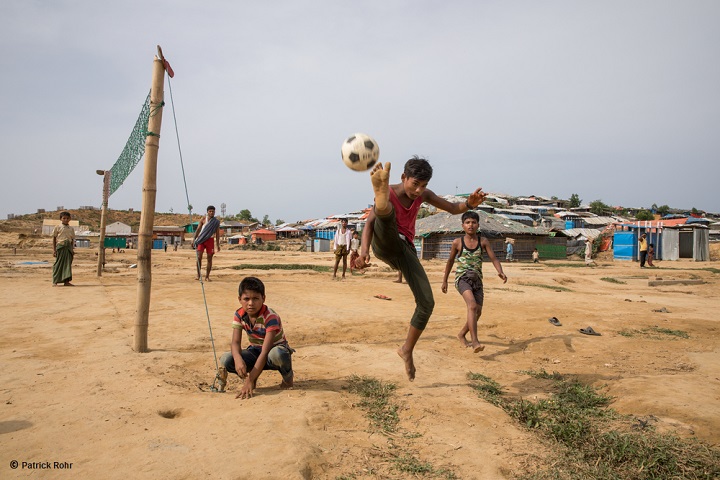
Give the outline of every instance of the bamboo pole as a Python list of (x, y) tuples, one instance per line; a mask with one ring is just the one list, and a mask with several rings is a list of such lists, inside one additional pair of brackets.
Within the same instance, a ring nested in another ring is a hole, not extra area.
[(100, 231), (100, 239), (98, 255), (97, 277), (102, 276), (102, 272), (105, 261), (105, 250), (104, 246), (106, 223), (106, 217), (108, 204), (110, 177), (110, 171), (96, 170), (97, 175), (103, 175), (103, 194), (101, 218)]
[(144, 353), (148, 351), (147, 337), (151, 287), (151, 253), (156, 195), (157, 159), (162, 118), (164, 76), (165, 70), (161, 52), (158, 46), (160, 58), (156, 57), (154, 61), (150, 99), (150, 115), (148, 123), (148, 133), (145, 144), (145, 156), (142, 205), (138, 243), (137, 263), (138, 267), (138, 294), (134, 341), (134, 350), (139, 353)]

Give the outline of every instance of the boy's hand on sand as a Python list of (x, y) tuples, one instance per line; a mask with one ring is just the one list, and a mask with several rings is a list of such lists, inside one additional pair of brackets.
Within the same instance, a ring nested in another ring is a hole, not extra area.
[(236, 398), (246, 399), (252, 398), (253, 394), (253, 386), (249, 379), (244, 382), (241, 392), (237, 394)]
[(471, 206), (476, 207), (483, 203), (488, 194), (482, 191), (482, 187), (478, 187), (473, 193), (468, 196), (468, 202)]

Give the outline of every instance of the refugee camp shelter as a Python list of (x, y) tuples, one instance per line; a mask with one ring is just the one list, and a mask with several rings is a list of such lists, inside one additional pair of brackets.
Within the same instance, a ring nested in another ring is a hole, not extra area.
[(259, 229), (252, 232), (251, 237), (251, 243), (261, 243), (265, 241), (276, 240), (276, 234), (274, 231), (266, 229)]
[(227, 240), (228, 244), (233, 245), (242, 245), (247, 244), (247, 238), (245, 235), (241, 234), (237, 234), (227, 238)]
[[(54, 230), (55, 226), (60, 225), (62, 222), (58, 219), (44, 219), (42, 226), (42, 235), (52, 235)], [(68, 225), (72, 227), (77, 236), (82, 230), (87, 230), (86, 226), (81, 227), (78, 220), (73, 220), (71, 219), (68, 224)]]
[(114, 222), (106, 226), (105, 231), (106, 235), (109, 234), (131, 234), (131, 226), (118, 221), (119, 222)]
[(682, 258), (691, 259), (698, 261), (709, 261), (709, 228), (704, 225), (695, 223), (663, 228), (662, 242), (663, 260), (677, 260)]
[[(505, 238), (514, 238), (514, 258), (520, 260), (531, 260), (533, 249), (538, 248), (541, 259), (558, 258), (566, 259), (566, 238), (555, 234), (545, 227), (530, 227), (511, 220), (501, 215), (493, 214), (479, 210), (475, 210), (480, 218), (479, 230), (483, 236), (487, 237), (495, 254), (498, 259), (505, 259)], [(461, 223), (461, 214), (453, 215), (447, 212), (442, 212), (416, 220), (416, 234), (415, 243), (420, 259), (449, 259), (452, 241), (463, 234)]]
[(646, 233), (648, 243), (655, 244), (655, 257), (659, 260), (677, 260), (681, 258), (693, 259), (697, 261), (709, 261), (709, 228), (703, 224), (697, 223), (686, 224), (688, 218), (677, 218), (675, 219), (664, 219), (660, 221), (639, 222), (635, 224), (618, 224), (614, 233), (613, 245), (614, 259), (637, 261), (639, 257), (639, 238), (641, 234)]
[(176, 245), (174, 244), (182, 245), (184, 241), (185, 228), (178, 226), (153, 226), (153, 249), (159, 249), (164, 248), (165, 245)]

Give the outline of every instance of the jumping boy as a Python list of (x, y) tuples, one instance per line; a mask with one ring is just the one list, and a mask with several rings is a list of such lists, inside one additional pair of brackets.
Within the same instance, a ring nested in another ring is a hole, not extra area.
[[(289, 389), (293, 387), (292, 353), (295, 351), (289, 347), (279, 316), (265, 304), (265, 287), (262, 281), (255, 277), (245, 277), (239, 285), (239, 299), (241, 306), (235, 313), (232, 325), (233, 331), (230, 351), (221, 356), (219, 377), (220, 391), (223, 391), (227, 381), (227, 372), (236, 373), (240, 378), (244, 379), (244, 383), (236, 398), (251, 398), (258, 378), (265, 369), (279, 371), (282, 377), (280, 388)], [(249, 346), (243, 350), (241, 343), (243, 330), (247, 333)]]
[[(506, 283), (507, 278), (487, 239), (478, 234), (479, 222), (479, 215), (473, 211), (468, 211), (462, 215), (461, 220), (465, 235), (453, 241), (450, 254), (445, 270), (444, 277), (441, 289), (443, 293), (447, 293), (448, 287), (448, 278), (457, 257), (458, 266), (455, 275), (455, 286), (465, 301), (467, 308), (467, 318), (463, 327), (457, 336), (464, 347), (472, 347), (476, 354), (485, 348), (480, 344), (477, 334), (477, 324), (482, 312), (484, 296), (482, 277), (482, 259), (484, 250), (497, 271), (500, 278)], [(471, 341), (467, 341), (466, 335), (470, 331)]]
[(372, 246), (375, 256), (402, 273), (411, 289), (415, 300), (416, 306), (404, 344), (396, 352), (403, 359), (407, 376), (410, 381), (414, 380), (416, 371), (413, 359), (413, 350), (433, 311), (434, 301), (432, 290), (426, 273), (419, 260), (414, 246), (415, 226), (417, 214), (423, 201), (454, 214), (463, 213), (476, 207), (484, 201), (485, 195), (481, 188), (476, 189), (464, 203), (452, 203), (440, 197), (426, 187), (432, 176), (432, 168), (426, 160), (415, 156), (406, 162), (400, 184), (389, 185), (391, 163), (387, 162), (383, 168), (382, 163), (377, 163), (371, 172), (371, 181), (375, 195), (374, 207), (369, 216), (362, 234), (361, 249), (358, 265), (362, 269), (369, 261), (369, 247)]
[(193, 245), (197, 250), (197, 275), (196, 280), (200, 280), (203, 255), (203, 251), (207, 251), (207, 263), (205, 280), (210, 281), (209, 277), (212, 267), (212, 259), (215, 252), (215, 238), (217, 241), (217, 250), (220, 251), (220, 223), (219, 219), (215, 217), (215, 207), (211, 205), (207, 207), (207, 215), (200, 220), (197, 228), (193, 237)]

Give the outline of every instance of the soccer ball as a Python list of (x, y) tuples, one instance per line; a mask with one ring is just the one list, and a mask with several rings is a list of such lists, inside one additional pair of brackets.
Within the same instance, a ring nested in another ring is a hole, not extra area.
[(379, 148), (377, 143), (373, 138), (366, 134), (360, 133), (356, 133), (348, 138), (342, 145), (341, 150), (343, 162), (351, 169), (357, 171), (366, 171), (373, 167), (379, 158)]

